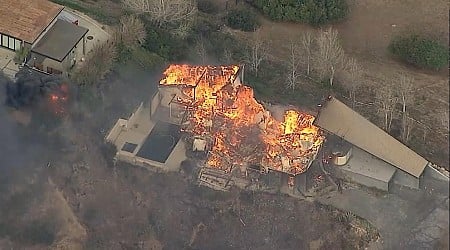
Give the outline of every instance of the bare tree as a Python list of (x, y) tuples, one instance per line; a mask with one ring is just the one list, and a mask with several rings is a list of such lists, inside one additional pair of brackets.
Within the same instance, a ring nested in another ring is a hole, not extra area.
[(334, 77), (337, 70), (338, 70), (343, 66), (344, 52), (340, 44), (337, 31), (330, 28), (325, 31), (320, 32), (317, 38), (317, 50), (315, 56), (316, 62), (315, 62), (317, 70), (321, 78), (328, 78), (331, 86), (333, 86)]
[(255, 31), (257, 32), (254, 32), (253, 37), (249, 44), (249, 46), (246, 57), (246, 61), (249, 65), (251, 70), (255, 73), (256, 77), (258, 74), (258, 72), (261, 62), (267, 58), (268, 54), (268, 47), (267, 42), (263, 40), (259, 31)]
[(304, 58), (306, 65), (307, 68), (306, 73), (308, 76), (310, 75), (312, 58), (313, 52), (314, 37), (312, 33), (309, 31), (308, 31), (302, 35), (301, 44), (303, 49), (305, 53), (305, 57)]
[(450, 128), (449, 124), (450, 126), (449, 117), (449, 112), (448, 110), (444, 110), (442, 111), (441, 111), (439, 116), (441, 124), (446, 131), (445, 133), (448, 134)]
[(288, 63), (289, 74), (288, 75), (286, 84), (288, 88), (294, 90), (299, 83), (300, 78), (299, 69), (300, 59), (300, 55), (299, 53), (301, 45), (297, 42), (291, 39), (290, 44), (290, 53)]
[(376, 102), (378, 105), (378, 112), (382, 113), (383, 119), (384, 120), (383, 124), (383, 128), (388, 132), (390, 132), (393, 118), (396, 104), (398, 103), (398, 99), (395, 94), (395, 92), (393, 88), (390, 84), (385, 83), (382, 87), (378, 88), (376, 92)]
[(191, 20), (181, 20), (176, 27), (171, 29), (170, 32), (173, 36), (183, 39), (184, 39), (189, 36), (191, 30), (193, 25), (193, 21)]
[(133, 49), (137, 47), (145, 42), (146, 34), (145, 28), (143, 22), (137, 17), (133, 15), (125, 16), (120, 18), (120, 23), (116, 29), (115, 34), (115, 38), (116, 42), (122, 43), (123, 46)]
[(197, 12), (197, 5), (195, 0), (123, 0), (124, 5), (126, 6), (131, 10), (138, 13), (148, 13), (150, 18), (154, 21), (160, 26), (168, 23), (172, 23), (179, 22), (184, 20), (189, 19)]
[(207, 51), (204, 39), (200, 36), (197, 40), (194, 48), (197, 55), (200, 59), (202, 64), (204, 64), (206, 63), (207, 55)]
[(409, 142), (409, 141), (411, 137), (411, 132), (413, 128), (415, 123), (414, 119), (407, 114), (403, 117), (402, 118), (402, 134), (401, 132), (402, 141), (405, 143)]
[(231, 50), (227, 48), (225, 48), (222, 54), (222, 60), (224, 63), (229, 64), (233, 62), (233, 54)]
[(349, 95), (352, 105), (353, 110), (355, 108), (356, 100), (356, 96), (358, 88), (362, 83), (362, 69), (359, 63), (353, 58), (348, 58), (350, 59), (346, 60), (344, 71), (345, 75), (345, 85), (348, 86)]
[(110, 71), (117, 56), (116, 46), (111, 42), (104, 43), (95, 45), (90, 54), (87, 60), (83, 66), (75, 73), (74, 77), (77, 82), (82, 85), (90, 84), (94, 84), (106, 75)]
[(408, 141), (411, 128), (410, 127), (412, 123), (410, 120), (408, 112), (407, 107), (413, 103), (414, 99), (414, 92), (412, 83), (413, 79), (403, 74), (400, 75), (398, 84), (396, 90), (400, 102), (402, 106), (401, 114), (402, 116), (402, 120), (401, 137), (404, 143)]

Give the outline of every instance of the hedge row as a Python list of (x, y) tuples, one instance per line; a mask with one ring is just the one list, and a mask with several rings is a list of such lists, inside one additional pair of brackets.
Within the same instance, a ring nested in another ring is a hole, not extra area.
[(301, 22), (315, 25), (320, 25), (336, 21), (345, 18), (348, 12), (348, 6), (345, 0), (254, 0), (249, 2), (273, 20)]

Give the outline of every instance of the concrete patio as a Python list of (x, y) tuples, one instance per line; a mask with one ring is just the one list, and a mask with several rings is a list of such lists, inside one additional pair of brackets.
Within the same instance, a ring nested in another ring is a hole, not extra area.
[[(150, 107), (143, 104), (141, 104), (135, 112), (131, 115), (129, 119), (119, 119), (111, 130), (106, 139), (108, 141), (114, 144), (117, 149), (116, 159), (147, 168), (153, 171), (178, 171), (180, 166), (181, 162), (187, 159), (185, 152), (186, 150), (185, 145), (182, 139), (178, 140), (167, 157), (164, 162), (160, 162), (138, 156), (140, 151), (145, 144), (146, 143), (155, 143), (151, 141), (147, 141), (149, 136), (154, 129), (156, 124), (157, 123), (150, 118)], [(130, 152), (123, 149), (123, 148), (126, 143), (134, 144), (137, 146)]]
[(2, 71), (5, 75), (11, 79), (14, 79), (15, 75), (19, 70), (19, 65), (14, 62), (14, 58), (16, 54), (14, 51), (4, 48), (0, 48), (0, 71)]

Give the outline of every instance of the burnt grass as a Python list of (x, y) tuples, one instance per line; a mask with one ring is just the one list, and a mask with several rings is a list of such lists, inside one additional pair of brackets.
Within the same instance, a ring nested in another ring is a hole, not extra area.
[[(140, 201), (136, 201), (136, 195), (121, 193), (111, 198), (119, 201), (116, 202), (102, 199), (102, 204), (109, 204), (107, 209), (91, 204), (97, 208), (90, 208), (84, 212), (83, 221), (90, 231), (87, 247), (95, 249), (110, 249), (120, 245), (130, 247), (151, 237), (162, 244), (165, 249), (308, 249), (311, 241), (321, 239), (323, 242), (322, 249), (358, 248), (366, 245), (368, 241), (355, 233), (347, 221), (341, 221), (331, 209), (312, 202), (301, 201), (285, 196), (235, 190), (225, 193), (194, 185), (180, 174), (155, 174), (143, 169), (120, 163), (117, 169), (122, 191), (140, 192)], [(205, 225), (205, 229), (199, 233), (192, 245), (189, 244), (194, 227), (201, 223)], [(112, 228), (106, 229), (106, 221)], [(119, 205), (119, 203), (135, 205)]]

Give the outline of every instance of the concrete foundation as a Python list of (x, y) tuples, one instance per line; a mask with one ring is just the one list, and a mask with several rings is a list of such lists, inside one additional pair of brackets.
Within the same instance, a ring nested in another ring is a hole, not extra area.
[(306, 193), (308, 188), (307, 187), (307, 174), (305, 173), (301, 174), (300, 174), (295, 177), (295, 185), (298, 190), (303, 193)]
[(362, 150), (354, 146), (352, 150), (352, 155), (347, 164), (338, 168), (352, 181), (361, 184), (365, 186), (372, 187), (382, 190), (387, 191), (389, 190), (389, 185), (394, 174), (397, 169)]
[(444, 174), (439, 171), (433, 167), (429, 165), (425, 168), (424, 173), (424, 175), (426, 175), (438, 180), (449, 182), (449, 177), (448, 177)]
[(399, 169), (397, 169), (395, 174), (393, 178), (393, 182), (398, 185), (399, 185), (415, 189), (419, 189), (420, 187), (420, 178), (416, 178), (416, 177), (409, 174)]

